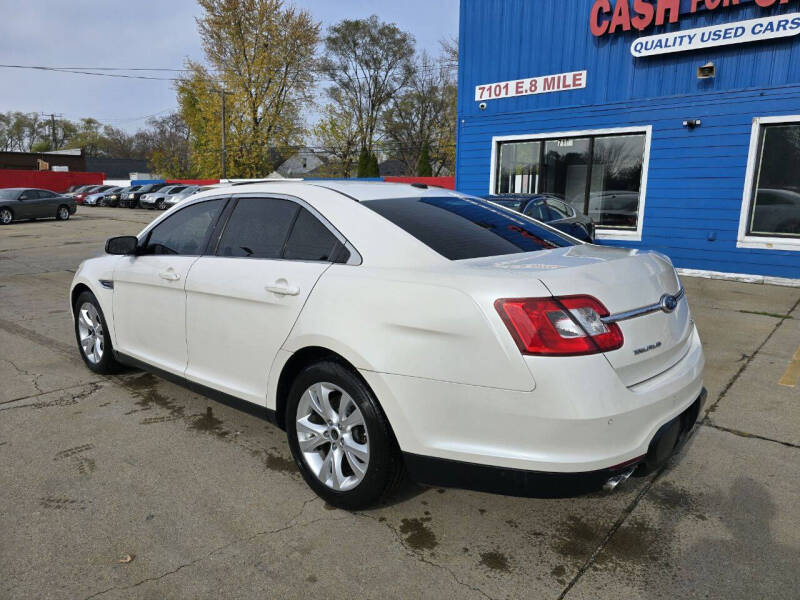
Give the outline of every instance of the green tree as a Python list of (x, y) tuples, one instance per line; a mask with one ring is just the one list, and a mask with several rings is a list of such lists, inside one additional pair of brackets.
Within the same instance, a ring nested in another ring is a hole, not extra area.
[(264, 177), (277, 167), (278, 157), (275, 148), (285, 149), (302, 144), (305, 127), (300, 115), (303, 107), (310, 103), (315, 71), (314, 53), (319, 37), (319, 25), (313, 21), (309, 13), (284, 4), (283, 0), (197, 0), (204, 12), (197, 22), (209, 68), (191, 61), (187, 65), (190, 73), (176, 85), (181, 117), (189, 127), (194, 168), (206, 176), (220, 176), (222, 88), (231, 93), (226, 97), (227, 175), (233, 177)]
[(328, 161), (325, 171), (328, 176), (352, 177), (360, 161), (357, 157), (358, 151), (358, 132), (352, 111), (342, 110), (338, 104), (330, 103), (324, 106), (321, 112), (321, 117), (312, 130), (316, 145), (324, 150), (327, 155)]
[(363, 145), (361, 151), (359, 155), (357, 171), (357, 177), (361, 178), (364, 177), (368, 177), (370, 157), (368, 150)]
[(381, 113), (392, 97), (405, 86), (412, 74), (412, 60), (414, 53), (414, 37), (394, 25), (382, 22), (374, 15), (367, 19), (344, 20), (329, 28), (325, 40), (325, 54), (320, 63), (322, 71), (331, 80), (332, 86), (326, 91), (329, 97), (341, 110), (353, 112), (359, 136), (359, 144), (371, 153), (379, 131)]
[(380, 175), (379, 164), (378, 159), (375, 153), (371, 153), (368, 164), (368, 177), (379, 177)]
[(429, 150), (429, 145), (426, 140), (423, 144), (416, 166), (416, 175), (420, 177), (430, 177), (433, 175), (431, 167), (431, 162)]

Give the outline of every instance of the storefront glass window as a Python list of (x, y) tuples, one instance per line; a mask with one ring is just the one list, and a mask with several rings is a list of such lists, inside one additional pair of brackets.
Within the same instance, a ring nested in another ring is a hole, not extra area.
[(789, 167), (793, 165), (800, 165), (800, 124), (766, 126), (762, 128), (761, 148), (748, 234), (755, 235), (800, 238), (800, 169)]
[(550, 193), (562, 198), (579, 212), (584, 213), (591, 142), (589, 138), (564, 138), (545, 142), (543, 187), (538, 191)]
[(645, 133), (582, 137), (571, 137), (533, 141), (502, 143), (499, 148), (498, 178), (495, 187), (495, 194), (521, 193), (548, 194), (562, 199), (580, 213), (589, 215), (600, 227), (627, 230), (637, 230), (641, 198), (641, 186), (646, 138)]
[(645, 135), (632, 135), (628, 136), (597, 137), (594, 143), (588, 213), (598, 226), (606, 227), (636, 229), (638, 219), (638, 211), (645, 139)]
[(538, 187), (540, 151), (541, 144), (537, 142), (524, 142), (526, 143), (505, 144), (500, 147), (500, 158), (497, 185), (497, 194), (512, 194), (516, 193), (529, 194), (537, 193)]

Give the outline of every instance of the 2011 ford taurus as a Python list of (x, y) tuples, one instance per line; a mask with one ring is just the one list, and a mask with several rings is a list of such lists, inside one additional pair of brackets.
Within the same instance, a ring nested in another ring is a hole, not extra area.
[(417, 185), (340, 182), (275, 182), (208, 190), (171, 209), (136, 236), (109, 239), (105, 256), (84, 261), (75, 275), (70, 297), (78, 346), (89, 369), (108, 374), (124, 364), (146, 368), (213, 396), (257, 403), (286, 431), (292, 454), (306, 482), (329, 503), (350, 509), (373, 504), (390, 491), (406, 469), (413, 479), (428, 483), (493, 489), (494, 484), (569, 477), (617, 483), (638, 466), (652, 468), (667, 459), (693, 426), (704, 398), (702, 348), (681, 283), (669, 259), (657, 253), (585, 244), (521, 214), (477, 198)]

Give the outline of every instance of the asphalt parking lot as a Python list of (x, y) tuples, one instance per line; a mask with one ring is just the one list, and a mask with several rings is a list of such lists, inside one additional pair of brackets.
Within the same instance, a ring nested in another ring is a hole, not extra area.
[(683, 279), (706, 351), (707, 412), (683, 451), (658, 474), (630, 479), (615, 492), (560, 499), (518, 498), (449, 489), (408, 486), (386, 506), (354, 514), (328, 507), (311, 492), (294, 468), (283, 432), (257, 416), (201, 397), (150, 375), (134, 371), (108, 379), (86, 370), (76, 349), (67, 304), (67, 288), (79, 261), (101, 253), (106, 237), (135, 233), (158, 213), (152, 211), (81, 207), (69, 222), (22, 222), (0, 228), (0, 598), (541, 598), (595, 599), (602, 598), (797, 598), (800, 588), (800, 386), (800, 289), (688, 278)]

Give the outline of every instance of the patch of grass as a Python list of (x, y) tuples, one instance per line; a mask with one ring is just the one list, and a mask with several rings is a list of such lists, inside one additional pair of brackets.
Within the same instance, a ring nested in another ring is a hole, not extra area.
[(763, 316), (767, 316), (780, 319), (793, 319), (793, 317), (787, 314), (780, 314), (768, 312), (758, 311), (743, 310), (739, 310), (740, 313), (759, 315)]

